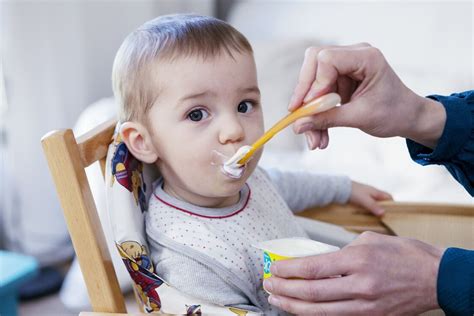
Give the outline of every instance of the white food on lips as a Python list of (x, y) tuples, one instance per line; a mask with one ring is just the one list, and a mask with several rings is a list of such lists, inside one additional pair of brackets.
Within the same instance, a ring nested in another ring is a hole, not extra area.
[(239, 148), (237, 152), (228, 160), (224, 163), (222, 167), (222, 171), (228, 176), (234, 178), (240, 178), (245, 170), (245, 165), (241, 165), (237, 162), (244, 157), (250, 150), (251, 146), (246, 145)]

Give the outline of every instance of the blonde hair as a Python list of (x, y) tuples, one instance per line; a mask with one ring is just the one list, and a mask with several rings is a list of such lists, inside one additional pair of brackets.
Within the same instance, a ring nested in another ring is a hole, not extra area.
[(157, 99), (160, 89), (156, 83), (156, 73), (160, 73), (156, 66), (158, 61), (170, 61), (179, 57), (198, 56), (204, 59), (216, 56), (224, 52), (232, 56), (232, 52), (236, 51), (240, 53), (247, 52), (252, 53), (252, 49), (247, 39), (238, 31), (230, 25), (216, 18), (191, 14), (179, 14), (159, 17), (147, 22), (126, 37), (115, 57), (112, 74), (112, 82), (115, 99), (119, 106), (119, 118), (122, 122), (134, 120), (141, 121), (146, 121), (146, 115)]

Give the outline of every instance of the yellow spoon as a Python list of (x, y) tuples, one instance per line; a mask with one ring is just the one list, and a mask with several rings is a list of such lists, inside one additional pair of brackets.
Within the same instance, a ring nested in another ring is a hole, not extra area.
[(256, 151), (280, 131), (295, 121), (300, 118), (317, 114), (328, 110), (338, 105), (342, 101), (339, 95), (335, 93), (329, 93), (305, 104), (296, 110), (292, 112), (278, 122), (271, 128), (252, 145), (248, 151), (237, 151), (236, 155), (243, 156), (242, 158), (234, 156), (228, 160), (228, 162), (237, 161), (237, 165), (243, 166), (252, 156)]

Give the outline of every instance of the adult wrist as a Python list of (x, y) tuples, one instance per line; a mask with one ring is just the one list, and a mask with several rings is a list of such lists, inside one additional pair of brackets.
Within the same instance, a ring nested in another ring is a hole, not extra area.
[(411, 129), (403, 136), (429, 148), (434, 149), (436, 146), (443, 132), (446, 122), (447, 117), (445, 108), (440, 102), (427, 98), (417, 96), (414, 106), (415, 110), (414, 119), (412, 122)]
[(429, 248), (428, 252), (432, 258), (429, 262), (431, 263), (427, 267), (428, 271), (427, 280), (427, 293), (430, 293), (427, 303), (428, 310), (439, 309), (438, 290), (438, 280), (439, 270), (442, 258), (447, 248), (441, 248), (429, 245), (427, 245)]

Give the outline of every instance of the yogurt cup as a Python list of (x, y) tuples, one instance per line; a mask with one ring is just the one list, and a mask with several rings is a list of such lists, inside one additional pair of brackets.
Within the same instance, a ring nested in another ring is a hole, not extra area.
[(281, 239), (276, 239), (261, 242), (252, 246), (263, 251), (264, 269), (264, 279), (271, 277), (270, 268), (272, 263), (276, 261), (312, 256), (336, 251), (341, 248), (338, 247), (309, 239), (303, 238), (285, 238)]

